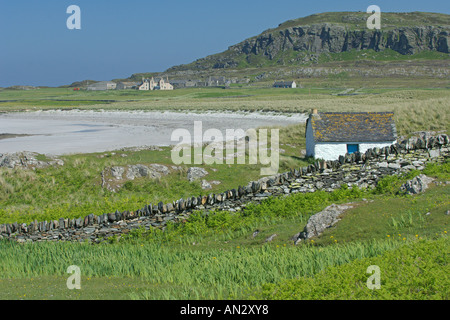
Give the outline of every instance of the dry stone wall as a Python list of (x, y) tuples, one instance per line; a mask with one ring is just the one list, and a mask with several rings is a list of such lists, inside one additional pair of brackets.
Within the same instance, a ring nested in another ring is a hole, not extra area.
[(273, 196), (287, 195), (302, 192), (314, 192), (318, 190), (332, 191), (339, 188), (344, 184), (350, 187), (355, 185), (361, 188), (374, 188), (379, 180), (388, 175), (397, 175), (414, 169), (423, 170), (428, 162), (442, 162), (449, 157), (449, 137), (444, 134), (433, 136), (426, 133), (412, 138), (382, 149), (376, 148), (368, 150), (364, 153), (345, 154), (335, 161), (317, 161), (313, 164), (274, 176), (250, 182), (247, 186), (242, 186), (222, 193), (196, 196), (167, 203), (148, 204), (144, 208), (134, 211), (115, 212), (98, 215), (91, 214), (82, 218), (74, 219), (61, 218), (53, 221), (34, 221), (28, 224), (20, 224), (16, 223), (0, 225), (0, 239), (9, 239), (21, 242), (46, 241), (88, 241), (99, 243), (110, 237), (122, 235), (139, 228), (164, 228), (168, 221), (177, 222), (185, 221), (193, 211), (205, 211), (205, 215), (212, 210), (226, 210), (232, 212), (241, 211), (249, 202), (258, 202)]

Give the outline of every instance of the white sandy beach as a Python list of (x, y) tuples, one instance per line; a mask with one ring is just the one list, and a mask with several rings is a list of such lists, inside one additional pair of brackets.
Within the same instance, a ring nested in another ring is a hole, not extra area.
[(31, 136), (18, 137), (0, 140), (0, 153), (9, 153), (27, 151), (56, 156), (66, 154), (104, 152), (116, 150), (126, 147), (153, 146), (166, 146), (178, 144), (170, 139), (174, 129), (186, 129), (193, 133), (194, 121), (202, 121), (203, 131), (213, 128), (221, 130), (225, 136), (225, 129), (241, 129), (245, 130), (265, 126), (284, 126), (305, 122), (307, 117), (303, 114), (285, 115), (254, 113), (204, 113), (200, 114), (192, 113), (131, 111), (81, 111), (77, 110), (65, 111), (54, 110), (46, 111), (0, 114), (0, 133), (17, 134), (27, 134)]

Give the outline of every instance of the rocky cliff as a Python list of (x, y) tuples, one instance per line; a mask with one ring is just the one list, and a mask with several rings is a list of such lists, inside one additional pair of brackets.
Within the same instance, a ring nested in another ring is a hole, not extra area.
[(378, 30), (350, 30), (344, 26), (323, 23), (307, 26), (290, 27), (284, 30), (273, 32), (266, 32), (255, 38), (247, 40), (237, 45), (230, 48), (230, 50), (238, 53), (253, 54), (263, 54), (272, 60), (280, 51), (290, 50), (299, 51), (307, 51), (315, 53), (321, 53), (325, 52), (336, 53), (344, 52), (354, 49), (358, 50), (371, 49), (377, 51), (381, 51), (387, 49), (391, 49), (402, 54), (413, 54), (425, 50), (432, 50), (445, 53), (449, 53), (449, 47), (448, 47), (450, 27), (439, 27), (427, 26), (400, 28), (388, 31)]
[(330, 54), (371, 49), (378, 53), (389, 49), (403, 55), (412, 55), (426, 51), (449, 53), (450, 16), (445, 14), (409, 13), (388, 13), (382, 14), (382, 28), (378, 30), (371, 30), (367, 28), (366, 21), (369, 15), (365, 13), (347, 13), (332, 13), (316, 15), (283, 23), (274, 29), (270, 29), (255, 37), (249, 38), (238, 44), (231, 46), (227, 51), (200, 59), (190, 64), (173, 67), (167, 71), (219, 69), (235, 68), (246, 66), (260, 66), (272, 62), (286, 64), (293, 64), (313, 62), (322, 54)]

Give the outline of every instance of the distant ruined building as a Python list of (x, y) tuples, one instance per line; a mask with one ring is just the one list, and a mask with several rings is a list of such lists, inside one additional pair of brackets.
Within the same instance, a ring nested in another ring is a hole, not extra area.
[(141, 91), (166, 90), (174, 90), (173, 86), (169, 81), (167, 76), (166, 81), (162, 78), (157, 81), (152, 77), (151, 79), (145, 79), (143, 78), (141, 83), (137, 85), (137, 89)]
[(87, 88), (88, 91), (99, 91), (112, 90), (116, 89), (116, 83), (111, 81), (100, 81), (102, 82), (98, 82), (88, 85)]
[(226, 85), (227, 81), (228, 80), (224, 77), (223, 76), (217, 77), (210, 76), (207, 81), (206, 84), (206, 86), (211, 87), (223, 86)]
[(125, 90), (136, 89), (137, 85), (137, 83), (133, 82), (119, 82), (116, 87), (116, 90)]

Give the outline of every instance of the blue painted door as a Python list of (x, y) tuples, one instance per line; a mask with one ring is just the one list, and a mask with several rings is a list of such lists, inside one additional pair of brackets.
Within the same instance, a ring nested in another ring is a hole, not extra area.
[(355, 144), (348, 144), (347, 147), (347, 152), (350, 154), (352, 154), (356, 152), (359, 152), (359, 145)]

